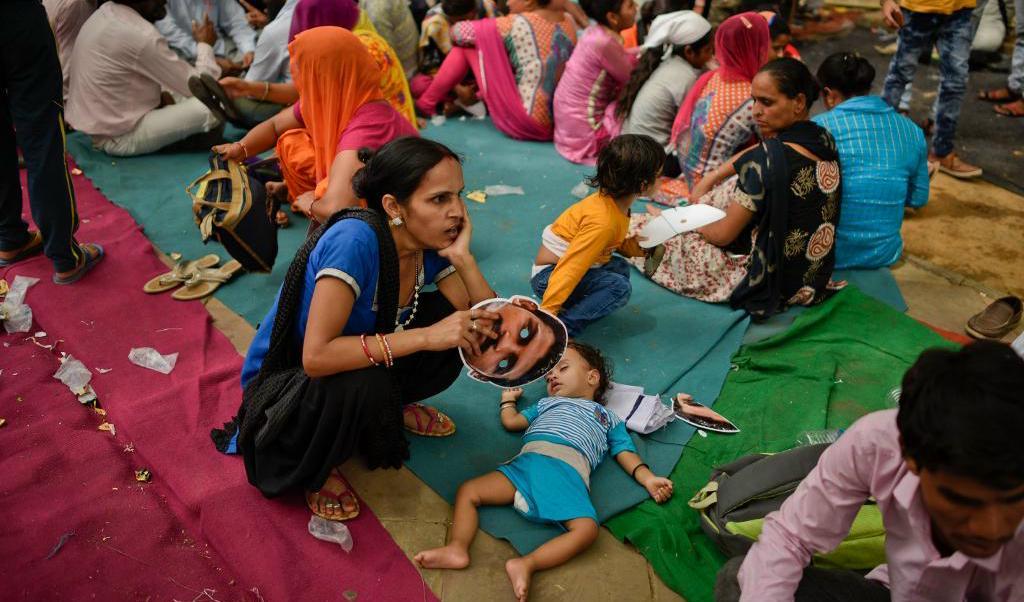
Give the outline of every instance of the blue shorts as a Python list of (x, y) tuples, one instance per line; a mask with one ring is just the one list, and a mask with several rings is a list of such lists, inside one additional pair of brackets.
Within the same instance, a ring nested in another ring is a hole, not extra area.
[(511, 481), (517, 490), (515, 509), (527, 519), (544, 523), (559, 523), (578, 518), (590, 518), (598, 523), (597, 515), (590, 499), (589, 492), (582, 477), (572, 466), (562, 460), (535, 453), (524, 453), (496, 469)]

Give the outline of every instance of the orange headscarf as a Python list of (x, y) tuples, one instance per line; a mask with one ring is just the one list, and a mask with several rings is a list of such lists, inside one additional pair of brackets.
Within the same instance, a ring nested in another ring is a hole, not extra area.
[(361, 41), (351, 32), (340, 27), (326, 26), (311, 29), (298, 34), (288, 47), (291, 60), (291, 72), (300, 98), (302, 118), (312, 139), (315, 155), (316, 180), (320, 181), (326, 178), (336, 155), (336, 149), (341, 135), (357, 110), (366, 103), (383, 100), (380, 88), (380, 69)]

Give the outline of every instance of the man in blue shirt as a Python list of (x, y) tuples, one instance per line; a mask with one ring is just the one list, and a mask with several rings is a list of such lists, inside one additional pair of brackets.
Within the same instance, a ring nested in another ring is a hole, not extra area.
[(836, 238), (836, 269), (875, 268), (891, 265), (901, 257), (903, 245), (900, 233), (905, 207), (918, 208), (928, 203), (929, 177), (927, 146), (922, 130), (910, 120), (899, 114), (879, 96), (869, 95), (875, 71), (867, 60), (855, 54), (843, 52), (831, 55), (821, 65), (816, 76), (823, 87), (823, 101), (829, 112), (815, 116), (813, 120), (830, 131), (836, 141), (842, 174), (842, 210)]
[[(253, 62), (256, 45), (256, 31), (249, 25), (244, 9), (234, 0), (170, 0), (167, 4), (167, 15), (155, 23), (156, 27), (167, 40), (169, 46), (191, 62), (197, 57), (196, 42), (192, 35), (192, 23), (202, 24), (208, 19), (219, 33), (213, 48), (223, 73), (228, 75), (248, 68)], [(231, 39), (241, 60), (238, 64), (227, 58), (229, 51), (225, 43), (225, 38)]]

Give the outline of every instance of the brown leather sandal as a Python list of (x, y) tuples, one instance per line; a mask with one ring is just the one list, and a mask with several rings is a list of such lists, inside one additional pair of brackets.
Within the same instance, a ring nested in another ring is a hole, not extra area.
[(207, 255), (195, 260), (187, 260), (179, 253), (171, 253), (169, 257), (176, 262), (172, 269), (151, 279), (144, 284), (143, 291), (149, 294), (154, 294), (168, 291), (182, 285), (196, 272), (202, 269), (212, 268), (220, 262), (220, 258), (214, 254)]

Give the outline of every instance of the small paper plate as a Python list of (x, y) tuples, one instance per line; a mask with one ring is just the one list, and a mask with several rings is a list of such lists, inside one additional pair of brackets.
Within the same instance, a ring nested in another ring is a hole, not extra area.
[(639, 243), (641, 247), (648, 248), (656, 246), (677, 235), (697, 229), (717, 221), (725, 217), (726, 213), (720, 209), (704, 204), (696, 204), (664, 210), (659, 217), (653, 219), (641, 230), (640, 235), (647, 239)]

